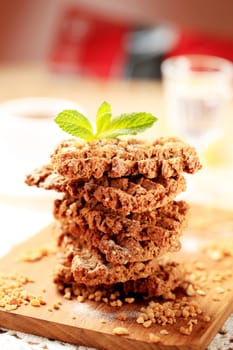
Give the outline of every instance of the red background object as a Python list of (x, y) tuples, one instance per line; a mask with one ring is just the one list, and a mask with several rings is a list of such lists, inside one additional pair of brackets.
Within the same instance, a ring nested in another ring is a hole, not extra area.
[(125, 37), (128, 32), (127, 26), (122, 24), (109, 22), (75, 8), (69, 8), (63, 13), (49, 60), (51, 67), (55, 70), (77, 73), (81, 75), (90, 76), (106, 77), (121, 76), (124, 68), (126, 56), (124, 48)]

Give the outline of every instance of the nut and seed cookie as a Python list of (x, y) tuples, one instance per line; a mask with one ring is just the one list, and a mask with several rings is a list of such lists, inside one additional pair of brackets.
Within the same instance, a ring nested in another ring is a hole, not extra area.
[(151, 143), (136, 139), (131, 139), (125, 140), (114, 138), (116, 139), (100, 139), (89, 142), (85, 142), (74, 139), (70, 139), (60, 143), (52, 155), (51, 158), (54, 169), (61, 175), (74, 179), (78, 179), (100, 178), (107, 172), (109, 177), (116, 178), (127, 176), (143, 175), (148, 178), (154, 178), (158, 176), (171, 177), (183, 172), (194, 173), (201, 168), (195, 149), (186, 143), (177, 138), (159, 138)]
[(96, 248), (89, 249), (85, 248), (80, 245), (76, 244), (71, 236), (64, 235), (63, 240), (63, 247), (60, 246), (60, 262), (57, 263), (55, 273), (58, 276), (66, 276), (67, 279), (64, 278), (64, 283), (69, 283), (70, 273), (71, 273), (76, 283), (83, 284), (90, 286), (102, 284), (112, 284), (120, 282), (125, 282), (129, 280), (133, 280), (147, 277), (153, 274), (158, 265), (158, 260), (157, 258), (142, 262), (138, 262), (123, 264), (116, 264), (108, 263), (102, 254)]
[(125, 294), (129, 294), (133, 293), (140, 294), (144, 294), (150, 296), (160, 296), (170, 292), (181, 285), (184, 279), (186, 272), (183, 264), (181, 264), (172, 261), (168, 261), (161, 259), (158, 265), (157, 269), (153, 274), (146, 278), (142, 278), (137, 280), (132, 280), (124, 282), (122, 285), (123, 290)]
[[(110, 237), (100, 231), (87, 229), (82, 235), (72, 223), (61, 226), (62, 231), (67, 233), (67, 234), (72, 236), (74, 246), (84, 248), (84, 247), (91, 250), (93, 248), (101, 254), (107, 262), (114, 264), (126, 264), (129, 262), (142, 262), (150, 260), (169, 252), (177, 252), (180, 248), (180, 239), (181, 232), (177, 231), (160, 230), (153, 240), (148, 239), (142, 241), (136, 240), (132, 237), (128, 236), (126, 237), (121, 234), (114, 237)], [(63, 237), (65, 233), (61, 233)]]
[(66, 193), (71, 197), (82, 199), (89, 203), (95, 199), (106, 207), (122, 213), (125, 215), (129, 214), (130, 212), (139, 213), (152, 210), (165, 205), (186, 189), (186, 182), (182, 174), (175, 177), (166, 178), (160, 177), (153, 179), (147, 179), (141, 176), (140, 177), (136, 177), (112, 179), (106, 176), (99, 179), (92, 178), (88, 181), (73, 180), (69, 180), (53, 172), (53, 171), (49, 165), (36, 170), (26, 177), (26, 182), (28, 185), (40, 187)]
[(120, 294), (123, 298), (129, 295), (140, 294), (147, 296), (161, 296), (172, 291), (181, 285), (184, 280), (186, 272), (183, 265), (166, 259), (161, 258), (152, 275), (145, 278), (140, 278), (136, 280), (127, 281), (123, 283), (105, 284), (100, 284), (91, 286), (81, 283), (77, 283), (74, 278), (71, 268), (71, 260), (69, 263), (60, 261), (56, 268), (57, 273), (54, 276), (54, 281), (58, 286), (59, 290), (64, 290), (67, 286), (71, 287), (74, 295), (82, 295), (88, 298), (89, 295), (100, 291), (103, 297), (108, 297), (107, 293), (112, 294), (116, 292)]

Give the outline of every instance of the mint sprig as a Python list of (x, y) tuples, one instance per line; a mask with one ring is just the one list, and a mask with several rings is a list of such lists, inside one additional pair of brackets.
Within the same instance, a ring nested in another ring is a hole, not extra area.
[(97, 112), (95, 121), (96, 127), (96, 131), (94, 132), (92, 125), (86, 116), (75, 110), (65, 110), (59, 113), (55, 119), (55, 121), (59, 126), (62, 130), (72, 135), (83, 139), (88, 141), (91, 140), (103, 138), (114, 138), (118, 136), (127, 135), (135, 135), (146, 130), (146, 129), (150, 127), (157, 121), (156, 117), (149, 113), (144, 112), (132, 113), (126, 113), (116, 117), (112, 117), (111, 108), (110, 104), (107, 102), (103, 102), (100, 106)]

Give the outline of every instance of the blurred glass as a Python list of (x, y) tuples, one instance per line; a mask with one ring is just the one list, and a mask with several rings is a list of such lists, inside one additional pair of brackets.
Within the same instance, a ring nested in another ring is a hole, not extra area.
[(225, 107), (232, 95), (233, 73), (233, 67), (232, 63), (224, 59), (212, 56), (200, 55), (188, 55), (186, 56), (178, 56), (166, 59), (161, 65), (163, 79), (169, 129), (176, 135), (181, 137), (196, 146), (199, 150), (203, 150), (206, 146), (219, 138), (223, 131), (223, 119)]

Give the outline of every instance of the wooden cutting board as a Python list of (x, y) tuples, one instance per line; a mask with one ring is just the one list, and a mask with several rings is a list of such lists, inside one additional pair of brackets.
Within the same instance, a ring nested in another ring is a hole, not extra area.
[[(204, 296), (200, 295), (191, 298), (199, 303), (205, 315), (210, 315), (210, 322), (204, 322), (201, 315), (190, 336), (182, 335), (179, 331), (182, 321), (172, 326), (162, 326), (153, 324), (150, 328), (146, 328), (136, 323), (136, 318), (141, 306), (149, 303), (144, 301), (126, 305), (120, 308), (107, 306), (103, 303), (98, 303), (91, 301), (80, 303), (75, 300), (66, 300), (57, 292), (56, 287), (52, 282), (52, 273), (55, 259), (55, 255), (51, 254), (36, 262), (24, 262), (19, 259), (22, 254), (31, 249), (47, 246), (50, 242), (54, 242), (54, 226), (53, 224), (16, 247), (7, 255), (0, 260), (0, 271), (6, 273), (18, 273), (29, 276), (34, 282), (27, 284), (25, 288), (35, 295), (43, 295), (47, 304), (37, 308), (30, 305), (22, 306), (14, 311), (5, 311), (0, 307), (0, 326), (67, 342), (94, 347), (101, 349), (123, 349), (132, 350), (138, 348), (142, 350), (156, 349), (165, 350), (190, 350), (194, 349), (198, 350), (205, 349), (227, 318), (233, 310), (233, 277), (228, 272), (228, 277), (221, 282), (222, 294), (217, 294), (216, 289), (219, 284), (210, 280), (208, 293)], [(203, 263), (209, 275), (217, 275), (225, 271), (233, 271), (233, 251), (225, 251), (226, 257), (219, 259), (215, 252), (212, 256), (201, 250), (200, 246), (205, 245), (217, 240), (221, 243), (223, 238), (229, 249), (233, 246), (233, 213), (217, 209), (197, 206), (193, 206), (189, 226), (183, 237), (183, 249), (174, 257), (179, 260), (188, 261), (194, 260), (198, 263)], [(113, 329), (120, 326), (129, 329), (129, 335), (125, 336), (113, 335)], [(160, 337), (160, 343), (150, 343), (149, 333), (154, 333)], [(117, 317), (121, 312), (127, 315), (126, 321), (120, 321)], [(48, 310), (60, 301), (60, 308), (56, 310)], [(166, 329), (169, 333), (165, 335), (160, 334), (161, 329)]]

